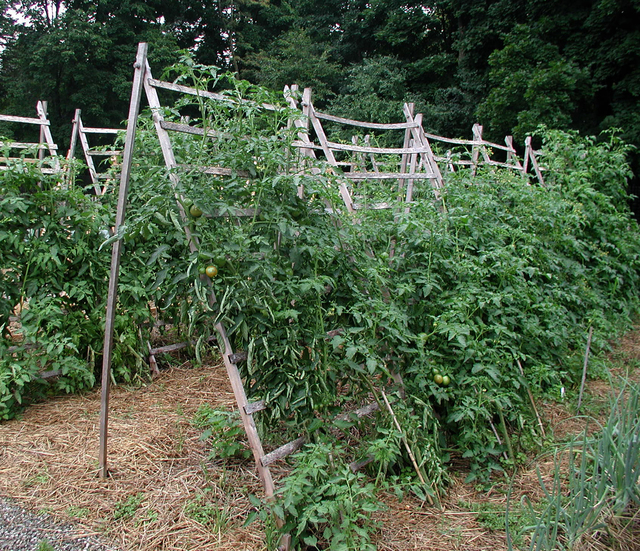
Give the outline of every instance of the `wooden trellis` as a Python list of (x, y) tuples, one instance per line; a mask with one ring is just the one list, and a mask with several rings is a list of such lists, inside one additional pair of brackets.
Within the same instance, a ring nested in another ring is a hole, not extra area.
[[(127, 198), (129, 175), (132, 162), (135, 131), (143, 89), (152, 112), (154, 124), (174, 191), (180, 179), (179, 168), (174, 153), (171, 136), (173, 132), (203, 135), (204, 129), (186, 124), (165, 121), (157, 90), (161, 89), (206, 97), (210, 99), (229, 101), (224, 96), (154, 79), (147, 60), (147, 44), (140, 44), (138, 49), (121, 174), (116, 230), (123, 224)], [(239, 356), (234, 354), (223, 322), (216, 322), (215, 328), (219, 336), (218, 341), (223, 349), (222, 356), (233, 390), (240, 414), (267, 498), (274, 496), (274, 485), (268, 465), (273, 456), (265, 454), (253, 417), (254, 413), (264, 408), (264, 403), (249, 404), (237, 365)], [(109, 294), (107, 305), (107, 320), (103, 361), (100, 466), (102, 476), (107, 476), (107, 448), (108, 402), (113, 325), (120, 257), (120, 241), (116, 241), (113, 248)], [(197, 237), (191, 234), (187, 221), (187, 216), (179, 199), (177, 205), (184, 224), (191, 252), (198, 251), (199, 243)], [(227, 167), (200, 167), (201, 172), (208, 174), (229, 175), (233, 172)], [(209, 288), (209, 303), (212, 308), (217, 301), (211, 285), (211, 280), (203, 273), (200, 278)]]
[[(303, 117), (292, 121), (298, 129), (298, 139), (294, 143), (304, 156), (315, 158), (319, 152), (335, 170), (346, 211), (353, 212), (361, 206), (357, 183), (363, 181), (395, 181), (397, 202), (408, 207), (415, 201), (417, 184), (428, 183), (426, 187), (437, 200), (444, 185), (438, 157), (434, 155), (430, 141), (437, 138), (426, 133), (422, 125), (422, 115), (414, 113), (413, 104), (404, 104), (405, 122), (393, 124), (368, 123), (334, 116), (315, 111), (311, 99), (311, 90), (305, 90), (299, 107), (296, 87), (286, 87), (285, 96), (290, 106), (302, 109)], [(156, 132), (191, 252), (199, 250), (199, 240), (190, 230), (178, 185), (184, 169), (219, 176), (231, 176), (234, 172), (229, 168), (218, 166), (181, 167), (177, 162), (174, 151), (172, 135), (186, 134), (219, 138), (220, 136), (205, 128), (165, 120), (165, 111), (158, 94), (158, 90), (196, 96), (215, 101), (232, 102), (228, 96), (154, 79), (147, 58), (147, 44), (138, 47), (121, 169), (115, 232), (124, 224), (136, 129), (143, 90), (150, 107)], [(240, 415), (267, 498), (274, 497), (275, 489), (269, 465), (301, 447), (305, 440), (301, 437), (265, 455), (253, 415), (266, 408), (263, 401), (249, 403), (237, 365), (244, 358), (233, 351), (224, 324), (218, 320), (215, 324), (224, 363), (230, 380)], [(113, 244), (106, 319), (102, 373), (102, 403), (100, 425), (100, 474), (107, 477), (108, 407), (113, 333), (122, 241), (117, 239)], [(402, 147), (392, 148), (373, 146), (369, 137), (354, 136), (350, 144), (329, 141), (322, 123), (380, 131), (401, 131)], [(482, 140), (480, 127), (476, 127), (473, 141), (448, 141), (472, 146), (471, 167), (481, 164), (502, 165), (524, 172), (526, 168), (518, 160), (511, 141), (506, 141), (507, 163), (491, 161), (489, 150), (497, 145)], [(202, 273), (201, 280), (208, 289), (208, 302), (212, 309), (217, 302), (209, 277)], [(78, 136), (82, 135), (78, 112)], [(364, 407), (362, 416), (374, 410)], [(389, 208), (392, 204), (383, 204), (378, 208)], [(396, 163), (394, 170), (389, 170), (390, 163)], [(243, 209), (238, 209), (237, 215), (241, 217)], [(305, 190), (299, 189), (298, 193), (301, 197)], [(273, 105), (265, 108), (276, 109)], [(311, 170), (319, 171), (317, 166)]]
[[(27, 117), (7, 115), (0, 115), (0, 121), (39, 126), (39, 138), (37, 142), (5, 142), (1, 143), (2, 147), (9, 150), (9, 156), (5, 157), (0, 157), (0, 169), (5, 169), (8, 162), (20, 160), (23, 162), (41, 163), (49, 156), (52, 160), (52, 166), (48, 167), (42, 166), (41, 171), (46, 174), (54, 174), (60, 172), (61, 168), (57, 153), (58, 148), (53, 139), (50, 129), (50, 122), (47, 115), (47, 103), (43, 101), (37, 101), (36, 108), (37, 117)], [(30, 150), (33, 152), (31, 157), (25, 156), (17, 157), (12, 154), (12, 150)]]
[(102, 163), (98, 162), (97, 167), (94, 158), (103, 161), (107, 158), (116, 158), (119, 160), (122, 154), (122, 150), (118, 149), (107, 149), (100, 147), (90, 145), (88, 135), (94, 135), (110, 136), (112, 140), (119, 133), (124, 131), (112, 128), (106, 128), (86, 127), (82, 121), (80, 109), (76, 109), (73, 121), (72, 132), (69, 151), (68, 150), (67, 159), (74, 159), (78, 141), (79, 141), (94, 189), (96, 195), (101, 195), (105, 193), (107, 187), (106, 180), (116, 177), (113, 173), (98, 170)]
[[(316, 151), (321, 152), (328, 163), (335, 167), (340, 184), (339, 189), (347, 211), (352, 212), (366, 205), (366, 198), (358, 195), (358, 190), (354, 183), (365, 181), (397, 181), (397, 197), (408, 205), (413, 201), (415, 181), (429, 181), (436, 199), (440, 197), (439, 191), (443, 186), (443, 179), (426, 135), (422, 127), (422, 115), (414, 115), (412, 104), (405, 104), (404, 112), (407, 122), (388, 124), (358, 121), (335, 116), (316, 111), (311, 100), (311, 88), (304, 89), (300, 103), (296, 98), (297, 86), (285, 87), (284, 93), (290, 107), (302, 109), (303, 119), (296, 121), (299, 139), (293, 143), (305, 156), (316, 157)], [(362, 146), (358, 135), (353, 135), (351, 144), (329, 141), (322, 121), (354, 128), (381, 131), (401, 131), (403, 135), (403, 146), (397, 148), (372, 146), (368, 135), (364, 136)], [(390, 208), (390, 204), (386, 202), (373, 205), (367, 204), (368, 208)], [(389, 170), (389, 164), (400, 158), (393, 170)], [(316, 141), (311, 139), (311, 128)]]
[[(511, 136), (505, 137), (505, 146), (482, 139), (483, 127), (477, 123), (472, 127), (473, 140), (449, 138), (424, 132), (422, 114), (414, 114), (414, 104), (404, 103), (403, 110), (406, 123), (386, 124), (357, 121), (326, 114), (315, 110), (311, 100), (311, 89), (305, 89), (300, 102), (295, 99), (298, 91), (297, 86), (285, 87), (285, 95), (291, 107), (301, 109), (304, 118), (297, 122), (299, 140), (294, 143), (305, 156), (316, 157), (316, 151), (322, 152), (326, 161), (342, 170), (341, 175), (346, 181), (397, 179), (399, 189), (407, 203), (412, 202), (415, 180), (430, 180), (435, 197), (439, 199), (439, 191), (444, 186), (442, 172), (453, 172), (458, 168), (469, 168), (474, 175), (480, 165), (508, 168), (526, 175), (531, 165), (540, 184), (545, 184), (537, 158), (540, 153), (532, 149), (530, 136), (525, 141), (524, 163), (520, 161)], [(392, 130), (404, 130), (405, 134), (402, 148), (389, 148), (371, 147), (369, 134), (364, 136), (362, 146), (358, 136), (353, 136), (351, 144), (336, 143), (329, 140), (323, 126), (323, 121), (341, 125), (385, 132)], [(381, 158), (401, 155), (398, 172), (380, 170)], [(340, 190), (348, 211), (352, 212), (360, 206), (352, 198), (350, 189), (346, 183), (342, 183)], [(435, 154), (431, 146), (438, 142), (449, 148), (444, 155)], [(497, 160), (491, 157), (497, 150), (505, 160)], [(310, 138), (312, 129), (315, 135), (315, 141)], [(352, 157), (344, 160), (345, 154)]]
[[(515, 149), (512, 136), (505, 136), (505, 145), (490, 142), (483, 139), (483, 127), (476, 123), (472, 129), (473, 140), (447, 138), (429, 133), (425, 135), (434, 143), (441, 143), (450, 148), (446, 151), (445, 155), (435, 155), (437, 162), (444, 166), (446, 171), (455, 172), (457, 168), (468, 168), (474, 175), (480, 166), (490, 166), (511, 169), (524, 175), (528, 174), (529, 160), (534, 168), (534, 173), (540, 184), (544, 186), (544, 180), (537, 159), (539, 152), (531, 149), (531, 136), (525, 140), (525, 150), (523, 162), (521, 161)], [(503, 160), (497, 160), (490, 156), (497, 151), (502, 152)], [(450, 146), (456, 147), (454, 151)]]

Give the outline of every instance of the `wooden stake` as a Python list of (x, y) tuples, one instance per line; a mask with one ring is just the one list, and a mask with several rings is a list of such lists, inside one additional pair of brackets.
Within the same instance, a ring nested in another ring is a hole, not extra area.
[(581, 384), (578, 401), (576, 413), (579, 414), (583, 395), (586, 380), (587, 372), (588, 362), (593, 331), (593, 325), (589, 329), (587, 343), (586, 347), (584, 360), (582, 377)]
[(546, 437), (545, 431), (539, 414), (536, 406), (535, 401), (529, 386), (525, 378), (524, 370), (518, 358), (516, 361), (524, 381), (525, 387), (527, 391), (530, 401), (538, 422), (543, 437)]
[[(107, 464), (108, 414), (111, 369), (112, 349), (117, 291), (122, 243), (120, 239), (113, 242), (110, 276), (106, 312), (102, 373), (99, 464), (99, 474), (103, 479), (108, 475)], [(134, 81), (132, 89), (120, 184), (115, 227), (116, 232), (124, 224), (127, 198), (138, 114), (141, 100), (143, 75), (147, 49), (147, 43), (139, 43), (135, 65)]]

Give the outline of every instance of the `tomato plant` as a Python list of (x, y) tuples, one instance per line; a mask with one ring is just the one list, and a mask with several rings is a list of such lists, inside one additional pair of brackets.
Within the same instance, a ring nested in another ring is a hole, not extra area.
[[(113, 366), (117, 380), (135, 380), (143, 372), (146, 341), (157, 318), (173, 329), (172, 338), (193, 341), (198, 362), (216, 321), (225, 322), (235, 351), (245, 351), (248, 359), (241, 367), (250, 399), (264, 399), (268, 409), (260, 413), (260, 425), (280, 434), (318, 431), (331, 438), (330, 423), (345, 403), (361, 405), (383, 390), (393, 399), (401, 379), (405, 400), (393, 402), (419, 462), (444, 481), (445, 448), (471, 459), (473, 476), (485, 476), (500, 468), (505, 445), (497, 440), (492, 424), (537, 435), (525, 388), (548, 397), (579, 381), (587, 327), (594, 326), (593, 352), (605, 350), (608, 338), (627, 326), (638, 305), (640, 233), (626, 206), (624, 145), (613, 138), (604, 143), (555, 132), (544, 134), (547, 189), (525, 184), (520, 176), (502, 169), (448, 174), (440, 205), (428, 186), (416, 186), (412, 209), (359, 210), (355, 219), (340, 215), (339, 177), (319, 160), (301, 159), (292, 144), (298, 133), (281, 99), (261, 89), (193, 63), (173, 68), (172, 79), (206, 88), (215, 81), (234, 103), (209, 100), (202, 96), (182, 97), (165, 115), (178, 123), (184, 115), (212, 132), (178, 136), (172, 145), (180, 165), (230, 167), (229, 176), (212, 176), (193, 169), (172, 182), (164, 168), (151, 116), (140, 118), (126, 227), (122, 232), (126, 252), (121, 270)], [(67, 191), (25, 167), (0, 173), (2, 260), (0, 393), (4, 415), (14, 415), (24, 391), (40, 368), (55, 363), (66, 374), (64, 390), (90, 385), (95, 374), (92, 359), (100, 354), (109, 250), (100, 234), (111, 229), (116, 193), (91, 200), (78, 189)], [(399, 473), (409, 463), (388, 418), (361, 427), (363, 451), (374, 455), (377, 474)], [(11, 344), (8, 319), (23, 299), (30, 304), (22, 316), (25, 346), (13, 355), (5, 352)], [(393, 204), (398, 190), (365, 181), (352, 192)], [(199, 277), (203, 273), (215, 278), (216, 303), (208, 300), (211, 287)], [(37, 344), (52, 352), (42, 356), (27, 355), (26, 344)], [(175, 197), (190, 197), (187, 219), (183, 219)], [(207, 220), (194, 221), (193, 206), (207, 213)], [(199, 250), (191, 253), (190, 236), (198, 240)]]

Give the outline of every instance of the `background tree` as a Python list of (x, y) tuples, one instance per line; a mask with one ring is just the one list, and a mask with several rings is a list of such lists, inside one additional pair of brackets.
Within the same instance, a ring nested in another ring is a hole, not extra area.
[[(36, 99), (49, 101), (55, 136), (64, 144), (73, 110), (79, 106), (94, 124), (118, 125), (126, 113), (132, 62), (137, 41), (149, 41), (153, 66), (162, 68), (178, 59), (178, 49), (190, 49), (200, 63), (212, 64), (279, 91), (286, 83), (313, 87), (317, 104), (356, 118), (389, 117), (394, 109), (401, 118), (400, 103), (407, 100), (415, 102), (429, 130), (449, 136), (469, 137), (473, 122), (482, 123), (487, 137), (500, 140), (508, 133), (520, 139), (542, 122), (551, 127), (597, 133), (612, 126), (622, 128), (624, 138), (640, 146), (640, 3), (636, 0), (589, 0), (575, 4), (562, 0), (438, 0), (427, 2), (392, 0), (219, 0), (212, 1), (162, 0), (67, 0), (1, 1), (0, 40), (4, 47), (0, 54), (0, 110), (17, 114), (32, 114)], [(20, 17), (11, 16), (12, 7)]]
[[(33, 117), (37, 100), (46, 100), (55, 141), (60, 144), (68, 144), (72, 117), (76, 108), (82, 108), (85, 122), (99, 126), (121, 126), (127, 112), (132, 78), (131, 61), (135, 56), (137, 42), (146, 41), (151, 44), (150, 57), (153, 63), (163, 66), (177, 59), (177, 42), (172, 34), (165, 32), (164, 26), (144, 2), (135, 4), (112, 2), (110, 8), (104, 3), (87, 6), (90, 11), (70, 6), (63, 11), (58, 4), (53, 11), (50, 5), (45, 5), (38, 11), (39, 4), (31, 3), (21, 14), (29, 19), (19, 27), (14, 37), (9, 37), (2, 55), (2, 70), (0, 74), (0, 87), (4, 93), (0, 105), (2, 112)], [(9, 126), (6, 130), (18, 134), (23, 128)]]

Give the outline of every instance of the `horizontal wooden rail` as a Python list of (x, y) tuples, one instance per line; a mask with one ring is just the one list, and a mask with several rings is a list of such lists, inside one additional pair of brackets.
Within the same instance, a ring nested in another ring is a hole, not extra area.
[[(185, 348), (189, 346), (195, 346), (198, 341), (193, 341), (189, 342), (185, 342), (177, 343), (156, 348), (149, 348), (149, 355), (155, 355), (163, 353), (167, 353), (177, 351)], [(207, 343), (214, 342), (218, 339), (213, 335), (208, 338)]]
[[(60, 171), (57, 169), (52, 168), (40, 167), (39, 169), (43, 174), (47, 174), (49, 175), (54, 174), (58, 174)], [(25, 159), (11, 159), (14, 160), (20, 160), (30, 162), (36, 162), (39, 160), (33, 159), (35, 160)], [(0, 170), (7, 170), (10, 168), (7, 166), (0, 166)], [(4, 160), (0, 158), (0, 161)], [(3, 159), (6, 160), (8, 159)]]
[(117, 134), (121, 132), (125, 132), (125, 130), (116, 129), (112, 128), (105, 128), (87, 127), (83, 127), (83, 131), (84, 133), (107, 134)]
[(45, 143), (37, 143), (15, 142), (0, 142), (0, 147), (6, 147), (18, 149), (26, 149), (30, 148), (39, 149), (57, 149), (57, 145), (49, 145)]
[(498, 144), (481, 140), (474, 140), (458, 139), (448, 138), (424, 132), (425, 136), (429, 139), (433, 141), (439, 141), (444, 143), (448, 143), (456, 145), (484, 146), (502, 150), (516, 154), (516, 152), (514, 149), (505, 145)]
[(210, 175), (225, 176), (232, 176), (235, 174), (242, 178), (249, 178), (250, 176), (249, 172), (241, 170), (236, 170), (223, 167), (211, 166), (213, 167), (205, 167), (193, 165), (188, 165), (185, 164), (181, 165), (177, 165), (176, 168), (181, 170), (192, 171), (198, 172)]
[[(263, 456), (260, 461), (263, 466), (267, 466), (293, 453), (301, 448), (306, 442), (306, 437), (302, 436), (282, 446)], [(335, 420), (344, 421), (357, 417), (358, 419), (371, 414), (380, 409), (379, 404), (375, 402), (351, 412), (344, 413), (337, 416)], [(251, 404), (245, 407), (245, 412), (249, 407)], [(261, 403), (256, 401), (256, 404)]]
[(248, 405), (244, 406), (244, 410), (246, 414), (251, 415), (255, 413), (263, 410), (266, 409), (266, 405), (263, 399), (255, 402), (247, 404)]
[[(226, 102), (232, 104), (239, 103), (235, 100), (227, 96), (220, 94), (173, 83), (164, 82), (156, 79), (151, 78), (146, 80), (151, 87), (164, 89), (195, 96)], [(262, 103), (262, 107), (268, 110), (279, 111), (284, 109), (270, 104)], [(249, 100), (242, 100), (245, 102), (249, 103)]]
[[(180, 123), (175, 123), (161, 120), (160, 125), (164, 130), (170, 130), (194, 135), (203, 136), (205, 135), (205, 131), (203, 128), (191, 126), (191, 125)], [(232, 138), (232, 136), (228, 134), (208, 129), (206, 132), (207, 137), (220, 138)]]
[(406, 122), (402, 123), (376, 123), (354, 120), (331, 115), (315, 111), (316, 118), (352, 126), (374, 129), (386, 130), (403, 129), (416, 128), (419, 126), (415, 123)]
[(91, 150), (86, 152), (88, 156), (117, 156), (122, 154), (122, 150)]
[(0, 115), (0, 121), (13, 122), (46, 126), (50, 125), (49, 121), (45, 119), (26, 117), (6, 115)]
[(496, 166), (506, 168), (515, 169), (521, 171), (525, 170), (523, 168), (515, 164), (511, 164), (503, 162), (491, 160), (485, 160), (479, 161), (475, 163), (471, 160), (466, 160), (462, 159), (456, 160), (452, 158), (435, 157), (437, 161), (449, 164), (464, 166), (485, 165)]
[(306, 441), (306, 437), (300, 437), (286, 444), (263, 456), (260, 461), (264, 468), (278, 460), (283, 458), (300, 449)]
[(436, 177), (435, 173), (430, 172), (416, 173), (395, 173), (373, 172), (345, 172), (341, 175), (348, 179), (353, 180), (382, 179), (432, 179)]
[[(423, 147), (409, 148), (390, 148), (370, 147), (336, 143), (327, 141), (327, 147), (332, 150), (346, 151), (362, 153), (372, 153), (392, 155), (393, 154), (423, 154), (428, 152), (428, 149)], [(295, 140), (292, 145), (299, 148), (323, 150), (321, 145)]]
[(428, 148), (422, 147), (392, 148), (370, 147), (336, 143), (336, 142), (327, 141), (327, 145), (331, 150), (347, 151), (365, 153), (392, 154), (423, 154), (429, 152)]

